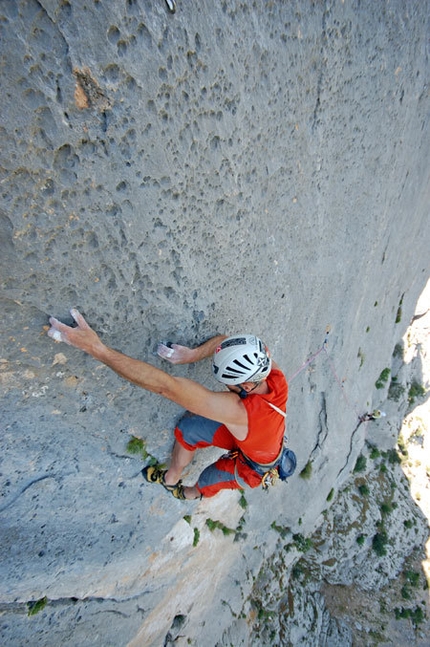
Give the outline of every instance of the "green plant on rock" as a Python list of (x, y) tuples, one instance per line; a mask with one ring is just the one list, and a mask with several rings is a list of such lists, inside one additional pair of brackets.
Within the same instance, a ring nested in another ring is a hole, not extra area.
[(375, 387), (378, 389), (381, 389), (385, 387), (386, 383), (387, 383), (391, 372), (389, 368), (384, 368), (379, 377), (375, 383)]
[(298, 551), (303, 552), (303, 553), (308, 551), (313, 547), (313, 543), (311, 539), (309, 538), (305, 538), (302, 534), (298, 533), (297, 533), (293, 535), (293, 540), (294, 544)]
[(245, 509), (248, 507), (248, 503), (245, 497), (243, 490), (242, 489), (241, 494), (239, 501), (239, 505), (244, 509)]
[(396, 379), (393, 378), (390, 383), (387, 398), (394, 401), (399, 402), (403, 395), (405, 391), (405, 387), (401, 384), (397, 383)]
[(407, 570), (404, 574), (404, 576), (407, 581), (412, 587), (417, 588), (419, 587), (420, 577), (420, 576), (419, 572), (415, 571)]
[(398, 453), (395, 449), (391, 449), (386, 452), (386, 455), (389, 463), (393, 465), (394, 464), (399, 464), (401, 463), (401, 459)]
[(309, 460), (305, 466), (298, 475), (303, 479), (307, 480), (311, 478), (312, 472), (312, 461)]
[(334, 488), (332, 488), (326, 498), (326, 501), (329, 502), (333, 500), (335, 492)]
[(395, 346), (393, 353), (393, 357), (403, 359), (404, 350), (403, 348), (403, 344), (401, 343), (397, 343)]
[(32, 616), (35, 615), (44, 609), (47, 604), (48, 600), (46, 596), (36, 601), (32, 601), (27, 603), (28, 612), (28, 616)]
[(400, 299), (396, 315), (395, 323), (397, 324), (401, 322), (402, 316), (402, 307), (404, 295), (402, 295), (401, 299)]
[(388, 538), (385, 532), (382, 531), (375, 534), (372, 540), (372, 547), (376, 554), (381, 557), (386, 555), (387, 551), (386, 546), (388, 542)]
[(370, 494), (370, 490), (367, 484), (362, 484), (358, 486), (358, 488), (360, 495), (366, 497)]
[(424, 387), (416, 381), (413, 381), (409, 389), (408, 394), (408, 402), (409, 406), (412, 406), (415, 402), (416, 399), (422, 397), (426, 394), (426, 391)]
[(381, 516), (386, 516), (392, 513), (395, 506), (388, 501), (384, 501), (380, 506)]
[(274, 530), (280, 534), (281, 538), (285, 538), (290, 531), (289, 527), (284, 527), (279, 525), (274, 521), (273, 521), (270, 527)]
[(196, 547), (199, 541), (200, 537), (200, 532), (198, 528), (194, 528), (193, 545), (193, 547)]
[(361, 534), (360, 534), (356, 539), (357, 544), (360, 546), (364, 545), (365, 541), (365, 535)]
[(415, 609), (400, 607), (402, 608), (395, 608), (394, 612), (396, 620), (405, 619), (410, 619), (415, 627), (417, 627), (426, 619), (425, 613), (421, 607), (417, 606), (416, 605)]
[(372, 445), (370, 450), (370, 454), (369, 456), (371, 460), (375, 460), (381, 456), (381, 454), (378, 448)]
[(146, 461), (149, 457), (151, 459), (149, 464), (156, 464), (157, 462), (154, 457), (149, 454), (146, 448), (146, 442), (141, 438), (134, 436), (132, 436), (127, 444), (126, 449), (130, 454), (135, 455), (140, 455), (142, 459)]
[(366, 470), (367, 461), (365, 456), (361, 454), (357, 459), (353, 472), (362, 472)]
[(232, 534), (233, 534), (237, 531), (234, 529), (229, 528), (222, 523), (222, 522), (208, 518), (207, 520), (206, 518), (206, 524), (211, 532), (215, 531), (217, 529), (221, 530), (224, 535), (226, 536)]

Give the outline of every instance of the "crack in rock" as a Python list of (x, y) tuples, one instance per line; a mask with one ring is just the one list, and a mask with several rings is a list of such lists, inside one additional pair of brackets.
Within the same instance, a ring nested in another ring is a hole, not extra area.
[(0, 507), (0, 513), (1, 513), (15, 503), (16, 500), (26, 492), (29, 488), (38, 483), (44, 480), (49, 479), (53, 479), (57, 481), (58, 475), (54, 474), (47, 474), (34, 479), (33, 479), (26, 485), (7, 502)]

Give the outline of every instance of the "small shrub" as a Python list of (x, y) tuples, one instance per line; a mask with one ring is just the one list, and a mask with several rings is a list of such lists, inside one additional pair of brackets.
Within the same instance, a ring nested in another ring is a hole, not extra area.
[(334, 492), (335, 494), (334, 488), (332, 488), (329, 493), (326, 499), (327, 502), (333, 501), (332, 500), (334, 496)]
[(278, 525), (275, 521), (273, 521), (270, 527), (274, 530), (280, 534), (281, 538), (285, 538), (289, 531), (289, 528)]
[(393, 353), (393, 357), (399, 358), (403, 359), (403, 352), (404, 354), (403, 344), (401, 343), (397, 343), (395, 346)]
[(232, 534), (236, 532), (234, 529), (229, 528), (219, 521), (210, 519), (206, 519), (206, 524), (211, 531), (212, 532), (217, 529), (221, 530), (224, 535), (226, 536)]
[(412, 587), (416, 588), (419, 586), (420, 576), (419, 572), (413, 571), (407, 571), (404, 573), (405, 577)]
[(381, 557), (387, 554), (386, 546), (388, 542), (387, 536), (385, 532), (379, 532), (372, 538), (372, 547), (376, 554)]
[(358, 489), (361, 496), (368, 496), (370, 492), (369, 488), (367, 484), (363, 484), (358, 486)]
[(145, 443), (143, 439), (133, 436), (132, 436), (128, 443), (126, 448), (129, 453), (135, 455), (142, 453), (144, 459), (146, 455)]
[(385, 368), (381, 373), (379, 377), (375, 383), (375, 387), (378, 389), (383, 389), (386, 384), (389, 378), (391, 372), (389, 368)]
[(413, 521), (409, 519), (410, 520), (405, 520), (403, 523), (405, 528), (410, 529), (414, 526)]
[(395, 402), (399, 402), (405, 391), (405, 387), (403, 385), (399, 384), (393, 380), (392, 380), (390, 384), (387, 397), (391, 400)]
[(394, 449), (392, 449), (387, 452), (388, 463), (393, 464), (399, 464), (401, 463), (401, 459), (398, 454), (398, 452)]
[(353, 472), (360, 472), (365, 471), (367, 463), (366, 459), (364, 455), (360, 455), (357, 459)]
[(385, 516), (389, 514), (393, 511), (393, 507), (391, 504), (391, 503), (386, 501), (381, 504), (380, 509), (382, 516)]
[(185, 521), (189, 524), (191, 524), (191, 515), (186, 515), (183, 517), (184, 521)]
[(35, 615), (44, 609), (47, 604), (48, 600), (46, 596), (36, 601), (28, 602), (27, 604), (28, 612), (28, 616), (31, 616)]
[(239, 505), (244, 509), (248, 508), (248, 504), (243, 491), (241, 491), (241, 495), (239, 501)]
[(304, 468), (302, 470), (299, 475), (302, 478), (306, 480), (310, 479), (312, 474), (312, 462), (308, 461)]
[(394, 611), (396, 620), (405, 619), (411, 619), (413, 625), (417, 627), (423, 622), (425, 618), (425, 614), (422, 608), (417, 606), (415, 609), (405, 608), (395, 608)]
[(401, 322), (402, 316), (402, 309), (403, 299), (404, 295), (403, 294), (399, 302), (398, 309), (396, 315), (395, 323), (397, 324)]
[(197, 529), (199, 528), (194, 528), (193, 546), (194, 547), (196, 547), (199, 541), (200, 537), (200, 531)]
[(412, 596), (409, 588), (407, 585), (403, 585), (402, 589), (401, 590), (401, 595), (403, 599), (405, 599), (410, 600)]
[(370, 450), (370, 454), (369, 456), (371, 460), (375, 460), (380, 457), (381, 454), (378, 448), (372, 445)]
[(305, 538), (302, 534), (298, 533), (297, 533), (293, 535), (293, 540), (296, 547), (300, 552), (306, 552), (310, 550), (312, 548), (313, 544), (310, 538)]
[(408, 400), (409, 406), (413, 405), (415, 403), (415, 399), (418, 398), (422, 397), (426, 394), (426, 390), (425, 389), (422, 385), (415, 381), (413, 381), (410, 387), (408, 394)]
[(365, 536), (362, 534), (361, 533), (356, 539), (357, 544), (360, 546), (364, 545), (365, 541)]

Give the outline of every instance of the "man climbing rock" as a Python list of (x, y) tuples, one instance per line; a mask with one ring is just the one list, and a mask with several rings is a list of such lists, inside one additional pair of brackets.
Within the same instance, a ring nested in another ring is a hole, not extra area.
[[(66, 343), (82, 350), (109, 367), (122, 377), (143, 388), (175, 402), (190, 412), (184, 416), (175, 429), (175, 441), (169, 469), (163, 470), (156, 466), (148, 466), (142, 471), (147, 481), (161, 484), (177, 499), (193, 499), (213, 496), (222, 489), (242, 489), (246, 485), (255, 488), (279, 465), (283, 451), (286, 403), (288, 396), (288, 385), (282, 372), (272, 360), (266, 347), (256, 336), (240, 335), (232, 337), (218, 335), (194, 349), (174, 344), (170, 347), (160, 343), (158, 355), (173, 364), (188, 364), (213, 356), (213, 371), (216, 379), (227, 387), (228, 392), (214, 392), (190, 379), (173, 376), (145, 362), (131, 358), (106, 346), (77, 310), (72, 308), (71, 313), (77, 327), (71, 327), (51, 317), (48, 335), (56, 341)], [(203, 471), (193, 487), (184, 486), (180, 478), (184, 469), (191, 461), (196, 449), (214, 445), (229, 451)]]

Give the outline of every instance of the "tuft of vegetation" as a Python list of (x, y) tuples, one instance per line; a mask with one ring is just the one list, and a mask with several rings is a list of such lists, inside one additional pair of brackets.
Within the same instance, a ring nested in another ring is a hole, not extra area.
[(306, 552), (310, 550), (313, 546), (312, 540), (309, 538), (305, 538), (302, 534), (298, 533), (297, 533), (293, 535), (293, 540), (294, 544), (298, 551), (305, 553)]
[(127, 452), (133, 455), (140, 456), (146, 462), (149, 458), (148, 465), (157, 465), (157, 460), (146, 450), (146, 442), (141, 438), (132, 435), (127, 444), (126, 448)]
[(225, 535), (226, 536), (237, 533), (235, 529), (233, 529), (229, 528), (222, 523), (222, 522), (208, 518), (207, 520), (206, 518), (206, 524), (211, 532), (215, 531), (217, 529), (221, 530), (224, 536)]
[(184, 516), (183, 517), (184, 521), (185, 521), (189, 524), (191, 524), (191, 515), (186, 515)]
[(284, 539), (290, 531), (288, 527), (284, 527), (279, 525), (274, 521), (273, 521), (270, 527), (274, 530), (279, 533), (282, 539)]
[(27, 603), (28, 613), (28, 617), (33, 616), (35, 615), (44, 609), (47, 604), (48, 600), (46, 596), (36, 601), (32, 601)]
[(392, 513), (396, 506), (387, 501), (384, 501), (380, 506), (381, 516), (386, 516)]
[(378, 448), (372, 445), (370, 447), (370, 452), (369, 456), (371, 460), (375, 460), (380, 457), (381, 454)]
[(312, 472), (312, 461), (309, 460), (305, 466), (299, 474), (299, 476), (303, 479), (307, 480), (311, 478)]
[(397, 324), (401, 322), (402, 316), (402, 309), (403, 299), (404, 295), (403, 294), (400, 300), (396, 315), (395, 323)]
[(356, 543), (360, 546), (364, 545), (365, 541), (365, 535), (361, 534), (356, 538)]
[(397, 378), (393, 377), (390, 383), (389, 389), (388, 391), (387, 398), (396, 402), (399, 402), (403, 395), (405, 391), (405, 387), (397, 382)]
[(393, 353), (393, 357), (403, 359), (404, 353), (403, 343), (397, 343), (395, 346)]
[(387, 551), (386, 546), (388, 542), (388, 538), (385, 532), (383, 531), (375, 534), (372, 540), (372, 547), (376, 554), (381, 557), (386, 555)]
[(381, 389), (385, 387), (386, 383), (387, 383), (391, 372), (389, 368), (384, 368), (379, 377), (375, 383), (375, 387), (378, 389)]
[(370, 490), (367, 484), (362, 484), (358, 486), (358, 489), (361, 496), (365, 496), (366, 497), (370, 494)]
[(196, 547), (199, 541), (200, 537), (200, 531), (197, 529), (199, 528), (194, 528), (193, 546), (194, 547)]
[(361, 454), (357, 459), (353, 472), (362, 472), (366, 470), (367, 461), (365, 456)]
[(248, 506), (248, 503), (245, 497), (243, 490), (242, 489), (241, 494), (239, 501), (239, 505), (245, 510)]
[(408, 402), (409, 406), (412, 406), (415, 402), (416, 399), (422, 397), (426, 394), (426, 391), (424, 387), (416, 381), (413, 381), (409, 389), (408, 394)]
[(390, 449), (385, 454), (387, 458), (389, 463), (392, 465), (401, 463), (401, 459), (398, 453), (395, 449)]
[(326, 498), (327, 503), (328, 502), (332, 501), (335, 492), (334, 488), (332, 488)]
[(415, 609), (407, 608), (395, 608), (394, 612), (396, 620), (405, 619), (410, 619), (415, 627), (417, 627), (426, 619), (425, 613), (421, 607), (417, 606), (416, 605)]

